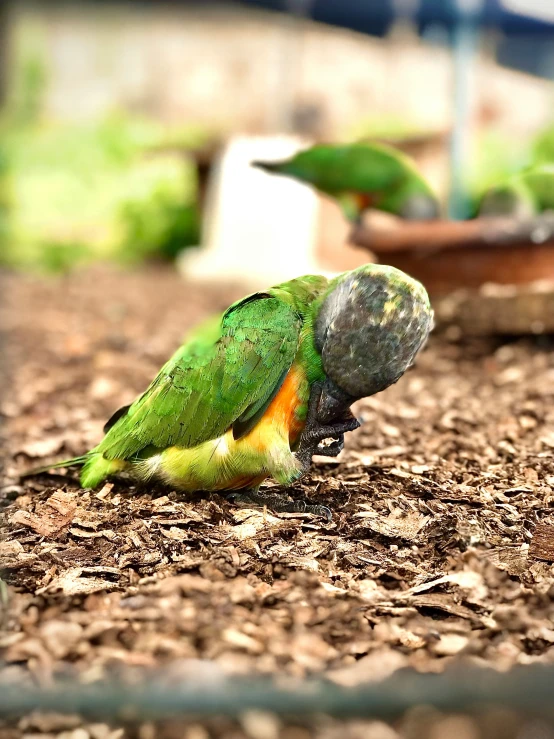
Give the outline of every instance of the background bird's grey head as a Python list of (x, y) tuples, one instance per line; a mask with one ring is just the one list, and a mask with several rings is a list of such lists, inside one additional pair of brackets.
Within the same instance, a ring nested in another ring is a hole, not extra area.
[(404, 220), (432, 220), (438, 218), (440, 214), (439, 203), (431, 196), (420, 193), (416, 193), (409, 196), (401, 208), (399, 214)]
[(427, 338), (433, 324), (433, 315), (426, 292), (422, 285), (398, 270), (381, 265), (368, 265), (340, 279), (323, 301), (315, 322), (315, 340), (327, 378), (327, 394), (336, 399), (333, 403), (337, 409), (341, 402), (351, 404), (354, 400), (376, 394), (397, 381), (413, 362), (417, 353)]
[(517, 191), (506, 187), (500, 187), (489, 190), (483, 197), (479, 207), (479, 216), (511, 216), (519, 218), (529, 218), (533, 216), (535, 212), (533, 205), (529, 200), (520, 196)]

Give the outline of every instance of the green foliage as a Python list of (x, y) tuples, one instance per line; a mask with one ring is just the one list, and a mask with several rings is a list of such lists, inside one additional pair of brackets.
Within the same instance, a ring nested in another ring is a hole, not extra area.
[(200, 239), (200, 217), (196, 203), (183, 204), (182, 198), (178, 196), (169, 189), (160, 187), (143, 201), (131, 201), (122, 205), (121, 218), (124, 230), (124, 236), (118, 257), (126, 261), (138, 261), (142, 259), (155, 257), (172, 260), (186, 247), (198, 244)]
[(39, 24), (28, 23), (18, 26), (13, 42), (12, 67), (8, 99), (4, 111), (0, 111), (0, 260), (16, 267), (61, 271), (94, 259), (136, 260), (157, 255), (172, 258), (181, 248), (198, 241), (195, 168), (183, 157), (183, 150), (201, 145), (207, 133), (191, 126), (166, 127), (161, 123), (117, 111), (96, 122), (55, 124), (45, 118), (43, 104), (49, 77), (44, 50), (44, 34)]
[(554, 122), (552, 122), (541, 131), (539, 133), (533, 143), (533, 163), (536, 164), (550, 163), (554, 162)]
[(186, 129), (166, 131), (160, 123), (114, 114), (97, 123), (56, 125), (41, 124), (17, 125), (10, 113), (0, 128), (0, 240), (4, 234), (3, 261), (15, 266), (51, 270), (65, 270), (76, 264), (95, 259), (116, 259), (128, 262), (150, 257), (173, 258), (180, 249), (198, 241), (199, 221), (196, 203), (196, 183), (194, 167), (182, 155), (188, 144), (197, 145), (199, 138), (197, 130), (188, 135)]
[(42, 111), (43, 99), (47, 83), (47, 72), (42, 58), (39, 54), (33, 53), (26, 57), (21, 65), (19, 78), (16, 83), (15, 95), (13, 100), (11, 113), (15, 122), (20, 125), (29, 125), (38, 121)]
[(479, 204), (484, 193), (490, 188), (504, 181), (509, 177), (529, 165), (531, 157), (529, 142), (524, 140), (507, 137), (496, 131), (486, 131), (477, 136), (474, 155), (467, 169), (467, 185), (469, 193), (471, 217), (477, 214)]
[[(35, 250), (29, 252), (28, 257), (34, 256), (29, 263), (31, 267), (36, 263), (40, 264), (44, 270), (54, 273), (64, 273), (75, 267), (94, 260), (94, 254), (90, 247), (86, 244), (77, 242), (73, 243), (69, 242), (42, 241), (35, 244)], [(15, 264), (21, 266), (20, 260), (16, 260)]]
[(5, 253), (8, 247), (10, 230), (10, 223), (9, 219), (11, 203), (10, 165), (10, 161), (8, 149), (4, 141), (0, 138), (0, 260)]
[(43, 29), (33, 22), (20, 24), (16, 22), (10, 34), (10, 43), (11, 47), (9, 71), (9, 85), (6, 115), (13, 126), (19, 128), (36, 124), (42, 117), (44, 97), (47, 89), (49, 78), (49, 71), (46, 61)]
[(472, 215), (476, 214), (482, 197), (489, 189), (507, 182), (513, 175), (521, 173), (531, 167), (543, 164), (554, 163), (554, 123), (550, 123), (531, 140), (504, 136), (497, 131), (487, 131), (478, 137), (475, 154), (468, 169), (468, 184), (472, 205)]

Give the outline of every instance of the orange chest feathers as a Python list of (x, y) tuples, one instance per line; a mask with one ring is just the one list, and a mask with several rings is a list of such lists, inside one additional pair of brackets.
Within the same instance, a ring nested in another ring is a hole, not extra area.
[(260, 421), (250, 434), (256, 437), (261, 446), (267, 445), (276, 434), (283, 438), (288, 438), (291, 447), (295, 445), (304, 427), (304, 420), (299, 418), (299, 410), (306, 404), (303, 398), (307, 383), (304, 373), (296, 366), (292, 366), (277, 394), (271, 402)]
[(367, 193), (360, 193), (356, 192), (358, 193), (354, 193), (359, 210), (363, 211), (374, 206), (378, 202), (378, 197), (374, 195)]

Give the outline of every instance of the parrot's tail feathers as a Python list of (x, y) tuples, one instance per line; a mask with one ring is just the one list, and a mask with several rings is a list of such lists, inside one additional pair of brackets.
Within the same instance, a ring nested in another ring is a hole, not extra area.
[(81, 486), (84, 488), (95, 488), (108, 477), (126, 468), (129, 464), (123, 460), (114, 459), (110, 460), (105, 458), (102, 453), (96, 452), (87, 456), (80, 477)]
[(81, 486), (84, 488), (94, 488), (106, 479), (105, 478), (118, 472), (127, 467), (127, 463), (122, 460), (108, 460), (99, 452), (93, 452), (82, 456), (73, 458), (31, 469), (23, 473), (20, 477), (23, 478), (49, 472), (50, 470), (64, 468), (79, 465), (83, 467), (80, 477)]
[(53, 469), (57, 469), (80, 465), (84, 465), (88, 459), (88, 455), (85, 455), (73, 458), (60, 461), (61, 462), (52, 463), (39, 467), (33, 468), (21, 474), (20, 477), (23, 478), (29, 477), (48, 472)]
[(256, 161), (252, 161), (251, 166), (265, 171), (271, 173), (278, 173), (281, 166), (283, 162), (272, 162)]

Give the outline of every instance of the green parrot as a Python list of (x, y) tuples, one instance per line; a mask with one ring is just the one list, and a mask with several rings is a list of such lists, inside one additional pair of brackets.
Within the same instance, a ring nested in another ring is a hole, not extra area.
[(109, 476), (125, 470), (141, 480), (159, 479), (184, 491), (232, 491), (236, 502), (262, 503), (276, 510), (306, 510), (328, 516), (328, 509), (257, 492), (261, 484), (269, 475), (283, 485), (293, 481), (309, 468), (313, 454), (337, 455), (343, 447), (344, 433), (360, 426), (348, 409), (355, 400), (379, 392), (398, 380), (411, 363), (432, 329), (432, 311), (423, 285), (393, 267), (369, 264), (331, 279), (314, 275), (303, 276), (248, 296), (230, 306), (221, 317), (210, 321), (189, 336), (148, 387), (132, 404), (117, 411), (105, 425), (103, 441), (85, 455), (31, 472), (82, 464), (81, 486), (93, 489)]
[(360, 225), (363, 213), (368, 208), (378, 209), (410, 220), (424, 220), (437, 218), (439, 214), (438, 202), (429, 185), (417, 170), (414, 162), (405, 154), (389, 145), (373, 143), (355, 143), (344, 145), (320, 144), (300, 152), (288, 160), (273, 162), (256, 161), (251, 164), (268, 172), (292, 177), (313, 186), (323, 193), (335, 199), (347, 220)]
[(484, 194), (479, 207), (479, 216), (513, 216), (519, 218), (531, 218), (547, 210), (554, 210), (554, 164), (542, 164), (528, 169), (509, 178), (503, 183), (491, 188)]

